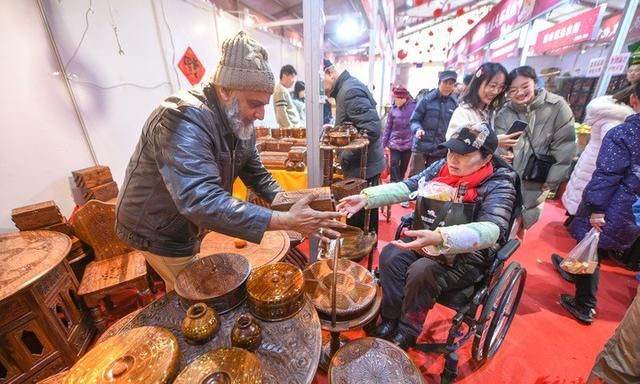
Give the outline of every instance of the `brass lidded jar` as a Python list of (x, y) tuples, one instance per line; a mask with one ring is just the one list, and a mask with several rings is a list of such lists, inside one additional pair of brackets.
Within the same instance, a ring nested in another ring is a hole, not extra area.
[(181, 325), (182, 332), (186, 339), (191, 344), (199, 344), (204, 343), (207, 341), (219, 330), (220, 324), (216, 311), (208, 306), (204, 303), (196, 303), (189, 307), (186, 313), (186, 315)]
[(232, 346), (242, 348), (251, 351), (256, 350), (260, 345), (262, 340), (261, 327), (255, 319), (250, 314), (242, 314), (236, 321), (231, 331), (230, 337)]
[(247, 281), (247, 292), (249, 308), (252, 314), (259, 319), (266, 321), (278, 321), (288, 319), (296, 315), (304, 305), (305, 301), (304, 294), (304, 277), (300, 269), (289, 263), (275, 263), (262, 266), (253, 271)]

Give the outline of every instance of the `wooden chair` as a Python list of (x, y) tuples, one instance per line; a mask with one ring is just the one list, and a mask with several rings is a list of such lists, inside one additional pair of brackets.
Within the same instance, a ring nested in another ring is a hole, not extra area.
[(95, 255), (95, 260), (87, 265), (79, 287), (78, 294), (89, 308), (97, 328), (101, 331), (105, 329), (106, 323), (104, 317), (113, 307), (110, 299), (110, 295), (128, 288), (135, 288), (138, 293), (138, 301), (139, 305), (145, 305), (152, 301), (151, 284), (143, 254), (130, 248), (117, 237), (115, 231), (115, 205), (95, 200), (91, 200), (74, 214), (73, 223), (74, 231), (79, 238), (93, 248)]

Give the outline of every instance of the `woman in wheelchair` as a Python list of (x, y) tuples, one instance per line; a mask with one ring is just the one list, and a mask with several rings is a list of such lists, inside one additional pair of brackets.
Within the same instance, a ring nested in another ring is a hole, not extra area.
[(407, 230), (401, 240), (396, 240), (385, 246), (380, 255), (380, 281), (383, 291), (381, 310), (381, 324), (377, 327), (375, 336), (390, 340), (405, 350), (414, 345), (417, 337), (420, 333), (428, 310), (432, 308), (441, 294), (466, 288), (480, 281), (493, 260), (496, 251), (507, 242), (513, 213), (517, 199), (517, 175), (507, 164), (492, 156), (498, 145), (498, 137), (484, 122), (457, 131), (442, 146), (448, 149), (447, 158), (435, 163), (421, 173), (401, 182), (376, 186), (364, 189), (360, 194), (347, 197), (340, 201), (338, 209), (349, 216), (363, 208), (373, 208), (409, 200), (418, 189), (420, 180), (436, 181), (457, 189), (457, 196), (464, 204), (448, 203), (418, 196), (412, 230)]

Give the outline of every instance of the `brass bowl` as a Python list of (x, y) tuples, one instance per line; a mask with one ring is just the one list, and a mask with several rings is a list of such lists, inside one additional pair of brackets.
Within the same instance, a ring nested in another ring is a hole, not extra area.
[[(364, 267), (352, 261), (345, 259), (338, 259), (336, 278), (336, 317), (339, 321), (354, 319), (366, 312), (370, 308), (374, 301), (376, 293), (376, 284), (370, 272)], [(332, 287), (334, 275), (332, 259), (326, 259), (315, 262), (304, 270), (305, 284), (305, 295), (312, 303), (321, 317), (327, 319), (331, 318)]]
[(203, 302), (214, 309), (219, 314), (225, 313), (241, 304), (246, 298), (245, 285), (251, 270), (250, 262), (243, 256), (231, 253), (219, 253), (193, 261), (179, 273), (176, 279), (175, 290), (181, 300), (181, 304), (185, 309), (198, 302)]
[(291, 131), (291, 137), (295, 138), (299, 138), (302, 139), (306, 138), (306, 128), (292, 128)]
[(329, 133), (329, 142), (331, 145), (338, 146), (345, 146), (349, 144), (350, 144), (351, 138), (350, 139), (350, 134), (345, 132), (333, 132)]
[(304, 278), (302, 272), (296, 267), (291, 264), (282, 262), (262, 266), (251, 273), (246, 286), (249, 308), (252, 314), (259, 319), (266, 321), (278, 321), (290, 318), (297, 314), (304, 305)]

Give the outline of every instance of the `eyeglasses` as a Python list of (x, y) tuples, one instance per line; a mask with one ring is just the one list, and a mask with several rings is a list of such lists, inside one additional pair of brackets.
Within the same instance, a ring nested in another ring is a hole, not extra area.
[(519, 93), (528, 93), (528, 92), (530, 88), (530, 84), (526, 84), (520, 87), (510, 87), (508, 91), (508, 95), (513, 96), (511, 95), (515, 95)]

